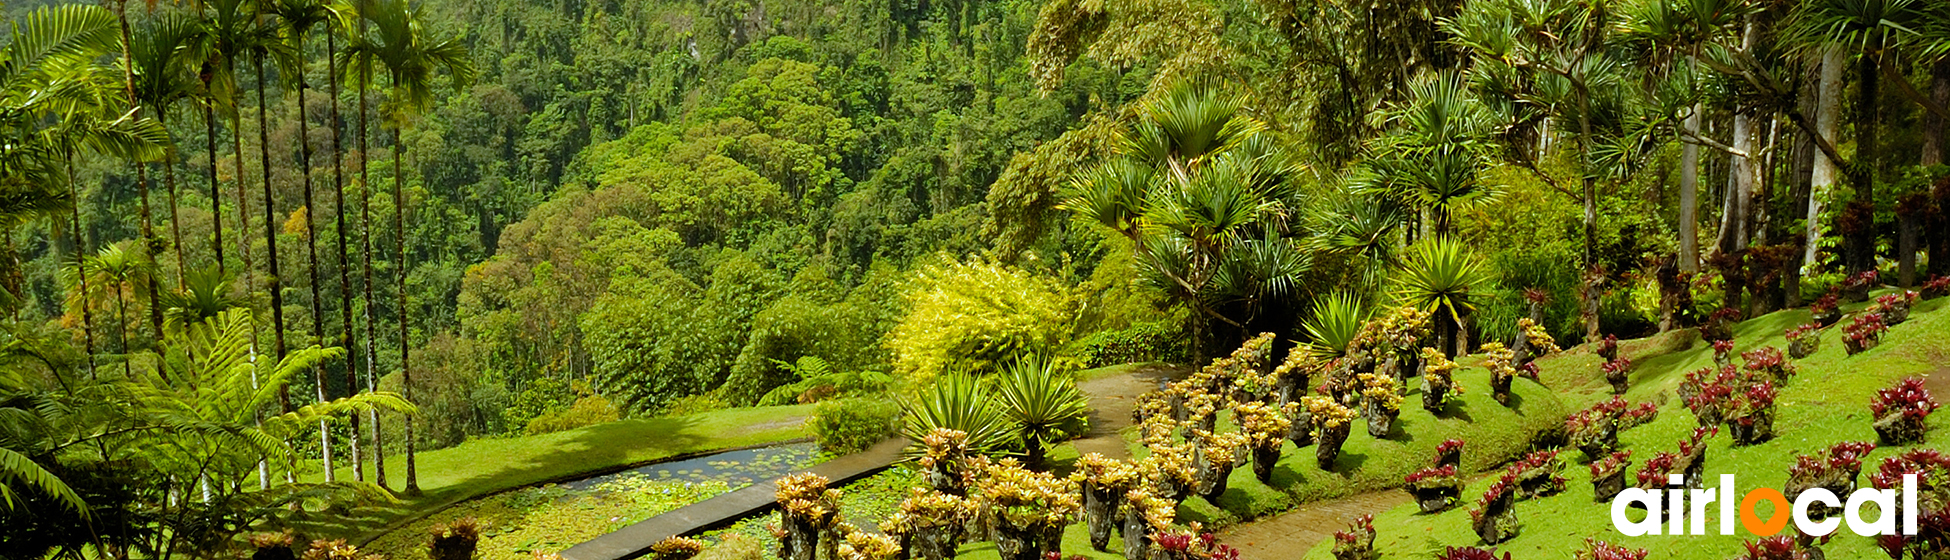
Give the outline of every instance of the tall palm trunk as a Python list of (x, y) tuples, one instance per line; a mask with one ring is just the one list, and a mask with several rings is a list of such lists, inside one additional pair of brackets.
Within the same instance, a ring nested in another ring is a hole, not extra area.
[[(177, 285), (179, 289), (184, 285), (185, 263), (183, 252), (183, 240), (178, 207), (178, 199), (176, 175), (176, 151), (173, 145), (165, 147), (164, 168), (165, 184), (170, 206), (170, 214), (172, 245), (177, 267)], [(167, 107), (157, 107), (157, 121), (166, 128)]]
[(1875, 176), (1878, 165), (1878, 139), (1879, 67), (1877, 57), (1881, 49), (1880, 41), (1873, 41), (1857, 61), (1858, 98), (1856, 104), (1857, 155), (1853, 177), (1855, 184), (1855, 195), (1851, 205), (1863, 209), (1851, 212), (1861, 217), (1848, 233), (1851, 250), (1851, 273), (1872, 270), (1875, 265), (1875, 232), (1873, 216), (1875, 201)]
[[(300, 133), (300, 164), (305, 214), (305, 243), (308, 259), (307, 271), (311, 295), (311, 336), (315, 343), (324, 339), (323, 316), (319, 284), (317, 248), (314, 219), (316, 212), (311, 176), (311, 145), (305, 93), (308, 83), (300, 63), (297, 78), (297, 114)], [(333, 466), (333, 457), (329, 422), (322, 417), (318, 423), (321, 446), (321, 460), (324, 482), (335, 482), (336, 476)], [(324, 366), (313, 365), (316, 402), (326, 403), (329, 399)], [(305, 42), (300, 32), (294, 38), (302, 59)]]
[[(357, 357), (349, 354), (354, 350), (352, 299), (346, 231), (347, 226), (344, 184), (342, 126), (339, 110), (339, 76), (336, 64), (336, 34), (327, 32), (328, 83), (331, 101), (328, 115), (333, 143), (332, 156), (334, 171), (334, 208), (338, 259), (341, 321), (340, 346), (348, 352), (344, 374), (347, 393), (358, 394)], [(349, 460), (352, 465), (354, 481), (365, 482), (365, 474), (360, 444), (361, 424), (359, 414), (353, 413), (349, 418), (352, 437), (348, 439)]]
[[(1699, 263), (1698, 200), (1700, 146), (1696, 143), (1689, 141), (1682, 145), (1679, 213), (1680, 253), (1677, 265), (1680, 270), (1687, 273), (1697, 273)], [(1701, 113), (1704, 109), (1703, 103), (1695, 103), (1692, 113), (1686, 118), (1683, 125), (1691, 137), (1697, 137), (1700, 132)]]
[[(410, 365), (410, 345), (408, 339), (409, 315), (407, 305), (406, 278), (409, 271), (406, 248), (405, 198), (403, 192), (403, 151), (403, 123), (394, 126), (395, 135), (392, 155), (394, 166), (393, 173), (397, 253), (399, 258), (397, 275), (399, 336), (403, 393), (406, 400), (411, 402), (414, 397)], [(406, 491), (410, 494), (418, 494), (415, 451), (414, 416), (408, 412), (403, 425), (406, 450)]]
[[(369, 165), (370, 131), (368, 94), (370, 86), (369, 72), (362, 69), (360, 78), (359, 103), (359, 139), (361, 194), (361, 227), (363, 250), (362, 256), (363, 262), (364, 317), (366, 328), (365, 353), (367, 369), (367, 391), (377, 391), (376, 341), (376, 322), (373, 309), (375, 305), (372, 272), (372, 256), (374, 252), (370, 214), (371, 199)], [(383, 433), (378, 412), (376, 408), (368, 410), (368, 418), (371, 424), (375, 477), (376, 483), (383, 488), (387, 486), (383, 440)], [(362, 32), (365, 24), (361, 19)]]
[(1731, 155), (1728, 159), (1731, 186), (1723, 200), (1723, 212), (1720, 232), (1717, 245), (1720, 253), (1731, 254), (1747, 247), (1749, 237), (1747, 228), (1749, 207), (1758, 170), (1758, 159), (1751, 156), (1756, 150), (1755, 140), (1756, 132), (1751, 114), (1741, 113), (1734, 116), (1732, 146), (1734, 150), (1750, 156)]
[(213, 106), (205, 105), (203, 112), (203, 117), (206, 130), (206, 151), (208, 167), (209, 194), (212, 219), (213, 238), (212, 249), (220, 277), (227, 272), (223, 247), (223, 226), (220, 205), (220, 189), (218, 173), (216, 126)]
[[(278, 253), (276, 214), (272, 189), (272, 173), (268, 145), (268, 124), (264, 60), (269, 54), (262, 49), (257, 49), (254, 58), (256, 82), (259, 149), (261, 168), (265, 238), (267, 242), (267, 290), (270, 294), (274, 326), (274, 344), (270, 362), (274, 364), (281, 363), (287, 352), (285, 324), (282, 307), (281, 274)], [(287, 414), (292, 411), (287, 384), (279, 386), (279, 399), (282, 410)], [(295, 468), (286, 468), (286, 483), (295, 482)]]
[(88, 371), (90, 380), (95, 380), (97, 376), (96, 371), (95, 340), (93, 328), (92, 306), (89, 296), (87, 273), (81, 267), (87, 251), (86, 246), (86, 238), (82, 225), (79, 208), (81, 204), (74, 177), (73, 164), (74, 155), (72, 149), (67, 149), (64, 160), (71, 205), (73, 256), (81, 296), (82, 314), (82, 327), (84, 332), (85, 350), (88, 361)]
[[(1940, 180), (1931, 188), (1936, 210), (1926, 228), (1929, 233), (1927, 251), (1929, 263), (1927, 272), (1934, 276), (1950, 276), (1950, 180)], [(1950, 56), (1935, 62), (1932, 68), (1932, 97), (1939, 106), (1950, 106)], [(1937, 118), (1925, 132), (1935, 139), (1934, 150), (1925, 150), (1924, 157), (1939, 165), (1950, 160), (1950, 138), (1945, 137), (1946, 119)]]
[[(1844, 66), (1844, 54), (1839, 46), (1831, 46), (1822, 51), (1815, 117), (1815, 127), (1821, 138), (1831, 143), (1838, 143)], [(1815, 163), (1811, 176), (1804, 235), (1806, 239), (1802, 265), (1809, 268), (1816, 264), (1822, 230), (1820, 219), (1824, 209), (1824, 201), (1835, 183), (1840, 162), (1832, 161), (1824, 150), (1816, 150)]]
[[(239, 223), (237, 239), (242, 268), (245, 278), (245, 293), (249, 293), (255, 288), (255, 273), (249, 233), (251, 225), (245, 175), (241, 103), (232, 103), (235, 109), (231, 115), (233, 162), (235, 169), (234, 185), (235, 189)], [(259, 361), (261, 357), (255, 311), (253, 313), (248, 352), (248, 360), (251, 370), (253, 390), (257, 387)], [(259, 489), (268, 489), (270, 482), (270, 473), (267, 461), (261, 459), (257, 464)], [(231, 77), (237, 76), (235, 54), (225, 56)], [(288, 399), (284, 404), (288, 409)], [(234, 81), (232, 91), (236, 90)]]
[[(133, 67), (131, 27), (126, 12), (127, 0), (117, 0), (115, 11), (119, 20), (126, 94), (131, 117), (139, 117), (141, 107), (135, 92)], [(146, 164), (139, 161), (135, 163), (136, 182), (141, 203), (139, 208), (140, 234), (142, 244), (141, 255), (153, 262), (153, 258), (156, 254)], [(151, 320), (155, 335), (159, 342), (162, 332), (162, 321), (161, 310), (155, 303), (159, 301), (154, 282), (146, 283)], [(126, 354), (127, 341), (125, 336), (122, 342)]]

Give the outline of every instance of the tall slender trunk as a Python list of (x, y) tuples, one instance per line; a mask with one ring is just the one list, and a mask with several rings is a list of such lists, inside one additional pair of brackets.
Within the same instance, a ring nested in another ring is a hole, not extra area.
[(82, 313), (82, 327), (84, 332), (85, 350), (88, 362), (88, 370), (90, 381), (97, 378), (96, 369), (95, 340), (93, 328), (92, 306), (89, 296), (87, 273), (82, 264), (88, 252), (86, 248), (86, 237), (82, 228), (79, 208), (81, 204), (74, 177), (73, 164), (73, 149), (66, 149), (64, 161), (71, 205), (72, 233), (74, 250), (73, 259), (81, 297)]
[(1599, 266), (1596, 253), (1597, 238), (1596, 233), (1596, 183), (1590, 168), (1592, 164), (1590, 153), (1591, 129), (1588, 92), (1579, 92), (1580, 109), (1579, 114), (1579, 146), (1581, 167), (1584, 243), (1582, 263), (1586, 269), (1581, 281), (1581, 316), (1586, 342), (1595, 342), (1600, 339), (1600, 323), (1598, 314), (1599, 284)]
[[(282, 306), (281, 279), (277, 240), (276, 213), (272, 188), (272, 172), (268, 146), (268, 126), (264, 58), (269, 54), (261, 49), (255, 52), (254, 62), (256, 78), (258, 128), (264, 213), (263, 218), (265, 238), (267, 242), (267, 288), (271, 297), (271, 305), (274, 322), (274, 343), (271, 361), (274, 367), (281, 363), (287, 352), (285, 325)], [(287, 384), (279, 387), (279, 399), (283, 412), (290, 413), (292, 408)], [(294, 468), (287, 468), (286, 473), (286, 483), (295, 482)]]
[[(255, 288), (255, 273), (249, 233), (251, 225), (245, 175), (241, 102), (237, 104), (231, 116), (233, 157), (235, 172), (234, 185), (236, 192), (239, 225), (237, 238), (242, 267), (245, 277), (244, 290), (247, 295)], [(250, 365), (253, 390), (257, 389), (260, 354), (254, 302), (247, 360)], [(258, 480), (260, 490), (269, 488), (270, 480), (268, 461), (260, 459), (258, 463)], [(233, 79), (237, 76), (235, 58), (227, 54), (226, 61)], [(261, 424), (261, 419), (254, 418), (254, 422)], [(234, 81), (232, 91), (236, 90)], [(259, 412), (253, 411), (255, 417)]]
[(1731, 186), (1723, 200), (1723, 213), (1717, 249), (1722, 253), (1734, 253), (1747, 247), (1749, 240), (1749, 204), (1755, 190), (1755, 183), (1758, 173), (1758, 158), (1752, 156), (1756, 153), (1756, 128), (1751, 115), (1743, 113), (1734, 115), (1732, 145), (1735, 151), (1750, 155), (1732, 155), (1728, 160)]
[[(1839, 130), (1844, 67), (1846, 63), (1843, 52), (1839, 46), (1830, 46), (1823, 51), (1821, 56), (1817, 108), (1815, 114), (1815, 127), (1821, 138), (1831, 143), (1840, 143)], [(1805, 223), (1805, 246), (1802, 265), (1810, 268), (1817, 264), (1819, 242), (1823, 231), (1821, 221), (1825, 200), (1835, 184), (1841, 162), (1832, 161), (1825, 151), (1817, 150), (1810, 182), (1810, 192)]]
[(1879, 67), (1876, 53), (1881, 50), (1881, 44), (1872, 44), (1858, 59), (1858, 97), (1856, 106), (1857, 155), (1853, 177), (1855, 184), (1855, 196), (1851, 204), (1861, 206), (1870, 210), (1862, 213), (1864, 223), (1857, 223), (1849, 233), (1852, 265), (1851, 272), (1871, 271), (1875, 266), (1875, 232), (1873, 213), (1875, 202), (1875, 176), (1879, 161), (1878, 150)]
[[(370, 86), (370, 72), (362, 68), (360, 77), (359, 104), (359, 140), (362, 254), (363, 266), (364, 316), (366, 328), (365, 351), (368, 392), (376, 392), (378, 379), (376, 359), (376, 322), (373, 309), (375, 305), (372, 272), (372, 256), (374, 251), (370, 215), (369, 137), (370, 133), (368, 93)], [(371, 426), (372, 450), (376, 483), (382, 487), (387, 487), (383, 433), (377, 408), (370, 408), (367, 413)], [(361, 19), (362, 33), (366, 23)]]
[[(297, 113), (299, 127), (300, 167), (303, 185), (305, 234), (304, 238), (308, 259), (307, 271), (311, 296), (311, 336), (315, 344), (322, 342), (324, 335), (321, 296), (319, 281), (314, 219), (317, 215), (311, 177), (312, 152), (306, 101), (307, 80), (301, 63), (296, 77)], [(330, 424), (324, 417), (317, 423), (320, 439), (323, 480), (328, 483), (336, 481), (331, 441)], [(328, 402), (329, 398), (324, 366), (314, 364), (312, 368), (317, 402)], [(305, 45), (302, 33), (297, 33), (293, 38), (301, 55)]]
[[(173, 145), (165, 148), (164, 166), (165, 184), (170, 206), (170, 218), (172, 234), (172, 245), (177, 266), (177, 285), (180, 290), (184, 284), (185, 262), (183, 251), (183, 240), (178, 207), (178, 195), (177, 191), (175, 150)], [(166, 108), (157, 108), (158, 123), (164, 123), (167, 112)]]
[[(346, 208), (344, 192), (343, 146), (342, 138), (343, 126), (339, 110), (339, 77), (336, 62), (336, 33), (327, 33), (328, 84), (331, 101), (328, 115), (333, 143), (332, 154), (334, 173), (333, 189), (338, 259), (341, 316), (340, 345), (347, 353), (344, 375), (347, 393), (358, 394), (357, 357), (352, 355), (354, 349), (353, 332), (352, 296), (348, 260)], [(354, 480), (362, 483), (366, 480), (360, 443), (361, 435), (361, 422), (358, 413), (349, 416), (352, 437), (347, 440)]]
[[(1926, 225), (1929, 262), (1928, 271), (1933, 275), (1950, 276), (1950, 179), (1941, 179), (1932, 188), (1935, 210), (1930, 222)], [(1939, 106), (1950, 106), (1950, 58), (1943, 58), (1932, 66), (1932, 97)], [(1945, 121), (1939, 118), (1925, 132), (1936, 139), (1933, 150), (1925, 150), (1925, 157), (1938, 164), (1950, 161), (1950, 138), (1945, 137)]]
[[(1677, 265), (1682, 272), (1695, 273), (1699, 269), (1698, 208), (1699, 165), (1700, 148), (1695, 142), (1687, 141), (1682, 147), (1679, 212), (1680, 253)], [(1705, 109), (1703, 103), (1694, 104), (1693, 112), (1685, 120), (1683, 125), (1691, 136), (1697, 137), (1700, 133), (1701, 112)]]
[[(126, 12), (128, 0), (117, 0), (115, 10), (120, 23), (125, 89), (131, 117), (140, 117), (141, 107), (135, 92), (133, 66), (131, 29)], [(137, 177), (136, 183), (141, 203), (139, 209), (141, 254), (146, 260), (153, 262), (156, 251), (152, 220), (146, 163), (137, 160), (135, 167)], [(145, 284), (149, 303), (148, 307), (155, 335), (159, 342), (162, 332), (162, 322), (161, 309), (155, 304), (159, 300), (154, 281)], [(122, 344), (126, 355), (127, 340), (125, 335)], [(125, 359), (125, 371), (128, 366)]]
[(216, 127), (213, 107), (206, 104), (203, 111), (206, 133), (209, 192), (212, 217), (212, 227), (214, 235), (212, 249), (220, 277), (227, 273), (223, 245), (223, 226), (220, 205), (219, 182), (218, 173)]
[[(407, 305), (406, 278), (409, 271), (406, 248), (406, 209), (403, 188), (403, 153), (406, 147), (403, 142), (403, 125), (396, 124), (392, 156), (394, 165), (393, 173), (397, 252), (399, 260), (397, 265), (398, 313), (402, 382), (404, 397), (410, 403), (414, 397), (410, 363), (410, 346), (408, 338), (409, 314)], [(406, 449), (406, 475), (405, 490), (410, 494), (418, 494), (415, 450), (414, 415), (408, 412), (405, 416), (403, 429)]]

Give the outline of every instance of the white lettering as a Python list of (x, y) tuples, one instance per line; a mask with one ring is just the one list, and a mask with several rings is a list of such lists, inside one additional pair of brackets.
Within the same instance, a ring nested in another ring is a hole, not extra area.
[[(1854, 492), (1849, 496), (1845, 518), (1850, 529), (1859, 535), (1867, 536), (1896, 534), (1896, 528), (1894, 511), (1896, 502), (1896, 492), (1892, 490), (1881, 490), (1864, 488)], [(1861, 515), (1862, 506), (1869, 503), (1877, 504), (1879, 510), (1877, 519), (1872, 522), (1864, 521)]]
[[(1611, 510), (1611, 516), (1615, 529), (1626, 536), (1660, 535), (1662, 492), (1633, 487), (1624, 489), (1614, 499)], [(1643, 505), (1647, 511), (1646, 517), (1641, 521), (1633, 522), (1628, 519), (1625, 511), (1633, 502)]]
[(1818, 537), (1828, 535), (1839, 527), (1841, 520), (1830, 518), (1820, 522), (1814, 522), (1807, 517), (1807, 510), (1814, 502), (1819, 502), (1830, 507), (1841, 507), (1841, 501), (1831, 492), (1822, 488), (1814, 488), (1803, 492), (1795, 499), (1792, 509), (1792, 520), (1802, 533)]

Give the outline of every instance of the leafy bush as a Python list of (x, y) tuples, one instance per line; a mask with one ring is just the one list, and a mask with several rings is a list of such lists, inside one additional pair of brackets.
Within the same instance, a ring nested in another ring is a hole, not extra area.
[(617, 421), (620, 417), (618, 410), (606, 396), (591, 394), (580, 398), (566, 410), (548, 412), (534, 418), (523, 428), (526, 435), (534, 435), (568, 430), (603, 423)]
[(662, 414), (666, 416), (683, 416), (708, 412), (730, 408), (731, 405), (717, 395), (716, 391), (682, 397), (673, 400), (667, 405)]
[(1155, 322), (1136, 325), (1125, 329), (1098, 332), (1075, 342), (1068, 353), (1074, 356), (1086, 366), (1093, 368), (1121, 364), (1157, 361), (1172, 362), (1185, 362), (1189, 355), (1184, 331), (1181, 327), (1162, 322)]
[(859, 452), (893, 435), (900, 410), (894, 403), (876, 399), (842, 399), (823, 402), (817, 407), (813, 419), (817, 440), (822, 450), (829, 453), (842, 454)]
[(887, 336), (887, 348), (892, 351), (895, 373), (921, 385), (949, 371), (988, 371), (1012, 356), (1056, 353), (1069, 339), (1083, 299), (1058, 279), (1035, 275), (1017, 268), (980, 261), (966, 263), (942, 260), (917, 271), (906, 297), (911, 309)]

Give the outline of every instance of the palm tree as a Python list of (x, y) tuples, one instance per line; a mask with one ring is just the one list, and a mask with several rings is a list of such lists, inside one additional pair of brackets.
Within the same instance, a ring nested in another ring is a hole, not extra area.
[(1856, 57), (1856, 79), (1858, 87), (1853, 119), (1856, 138), (1855, 164), (1845, 173), (1854, 185), (1853, 199), (1845, 213), (1844, 222), (1857, 222), (1847, 229), (1848, 264), (1851, 273), (1874, 269), (1875, 229), (1869, 224), (1858, 223), (1864, 218), (1872, 221), (1875, 189), (1874, 174), (1879, 158), (1878, 124), (1883, 57), (1904, 46), (1904, 41), (1942, 16), (1940, 6), (1930, 0), (1809, 0), (1800, 4), (1790, 17), (1788, 34), (1793, 40), (1818, 51), (1830, 48), (1844, 48)]
[[(1731, 32), (1754, 7), (1744, 0), (1686, 0), (1677, 2), (1660, 1), (1639, 3), (1625, 21), (1624, 39), (1638, 43), (1647, 63), (1655, 72), (1684, 87), (1671, 89), (1685, 94), (1687, 102), (1681, 104), (1686, 113), (1677, 132), (1683, 144), (1678, 219), (1680, 247), (1678, 265), (1683, 272), (1697, 272), (1699, 261), (1697, 205), (1699, 171), (1699, 149), (1701, 145), (1720, 146), (1717, 142), (1706, 141), (1701, 133), (1703, 105), (1701, 99), (1701, 50), (1729, 36)], [(1739, 154), (1730, 154), (1736, 158), (1744, 158)]]
[[(141, 117), (141, 102), (136, 90), (136, 59), (133, 55), (134, 43), (132, 36), (132, 28), (127, 15), (128, 0), (113, 0), (115, 14), (120, 24), (122, 65), (127, 105), (131, 115)], [(151, 259), (161, 251), (154, 235), (146, 166), (139, 160), (135, 164), (137, 186), (141, 203), (138, 214), (142, 252)], [(162, 321), (160, 310), (151, 308), (151, 324), (157, 337), (161, 337)], [(148, 298), (151, 302), (157, 299), (156, 286), (148, 285)]]
[[(327, 22), (333, 15), (327, 4), (316, 0), (278, 0), (273, 9), (283, 23), (281, 30), (285, 40), (284, 52), (290, 54), (285, 66), (295, 78), (286, 80), (286, 85), (297, 92), (302, 181), (305, 213), (305, 241), (308, 258), (307, 270), (311, 294), (312, 328), (311, 337), (315, 340), (323, 340), (323, 313), (319, 283), (317, 249), (314, 220), (316, 212), (311, 176), (311, 145), (305, 99), (308, 81), (305, 77), (306, 34), (316, 25)], [(319, 430), (324, 478), (326, 482), (333, 482), (336, 474), (332, 466), (331, 438), (328, 424), (321, 419)], [(317, 401), (324, 402), (328, 397), (324, 368), (315, 368), (313, 372)]]
[[(407, 0), (376, 0), (367, 4), (361, 15), (374, 26), (372, 32), (361, 34), (341, 55), (367, 75), (376, 64), (387, 71), (391, 87), (389, 119), (394, 128), (393, 174), (398, 263), (397, 287), (402, 381), (408, 400), (412, 394), (411, 367), (405, 280), (408, 270), (406, 240), (403, 150), (403, 131), (417, 115), (431, 103), (434, 77), (442, 70), (450, 74), (456, 89), (470, 81), (474, 73), (465, 45), (456, 37), (434, 37), (423, 27), (418, 10), (410, 6)], [(413, 423), (409, 415), (404, 431), (407, 449), (406, 490), (410, 493), (418, 492)]]
[[(197, 57), (203, 31), (196, 22), (185, 17), (168, 15), (154, 20), (137, 31), (131, 53), (136, 69), (134, 91), (137, 99), (155, 115), (155, 120), (165, 126), (170, 110), (176, 103), (195, 96), (199, 86), (198, 78), (190, 74), (189, 62)], [(175, 164), (175, 148), (172, 143), (164, 152), (163, 164), (166, 189), (170, 204), (170, 217), (178, 284), (182, 284), (185, 267), (182, 235), (177, 203)]]
[(77, 292), (72, 295), (71, 305), (86, 305), (83, 301), (97, 298), (112, 299), (115, 305), (118, 336), (118, 353), (123, 355), (124, 374), (131, 375), (131, 369), (127, 359), (129, 352), (127, 306), (129, 297), (135, 296), (138, 303), (146, 303), (160, 314), (160, 308), (146, 298), (154, 282), (153, 265), (140, 250), (131, 251), (126, 243), (102, 247), (96, 255), (84, 257), (76, 270), (65, 271), (70, 274), (79, 274), (72, 283), (78, 285), (91, 284), (97, 289), (97, 293)]
[[(350, 279), (344, 182), (343, 131), (339, 109), (340, 82), (338, 50), (338, 37), (340, 33), (350, 33), (349, 20), (358, 16), (352, 7), (342, 3), (332, 3), (332, 23), (337, 28), (326, 33), (329, 94), (331, 101), (327, 120), (331, 125), (332, 147), (334, 212), (336, 223), (336, 248), (338, 254), (341, 322), (340, 345), (350, 354), (355, 347), (353, 337), (352, 287)], [(347, 440), (355, 481), (366, 481), (360, 444), (360, 416), (354, 415), (349, 419), (352, 437)], [(344, 374), (347, 392), (359, 393), (357, 360), (349, 356), (344, 362)]]
[(1451, 215), (1491, 200), (1498, 191), (1479, 180), (1479, 171), (1487, 164), (1490, 145), (1487, 141), (1493, 122), (1488, 110), (1471, 97), (1465, 77), (1461, 73), (1448, 72), (1413, 82), (1409, 99), (1385, 115), (1391, 129), (1371, 146), (1376, 155), (1355, 182), (1356, 191), (1395, 199), (1407, 207), (1419, 209), (1423, 215), (1421, 237), (1448, 235), (1451, 227)]
[[(378, 386), (377, 359), (377, 321), (374, 315), (375, 302), (372, 269), (373, 246), (370, 208), (371, 200), (369, 164), (370, 134), (370, 105), (368, 97), (371, 87), (373, 69), (370, 64), (357, 65), (350, 48), (364, 40), (369, 20), (364, 14), (376, 9), (370, 0), (354, 0), (354, 14), (359, 22), (356, 30), (347, 28), (348, 34), (355, 33), (348, 42), (348, 50), (338, 52), (335, 64), (343, 71), (354, 74), (358, 84), (358, 99), (360, 210), (362, 277), (361, 284), (364, 301), (363, 312), (366, 335), (362, 352), (366, 367), (366, 391), (376, 391)], [(372, 454), (374, 459), (375, 481), (380, 487), (386, 487), (385, 457), (380, 419), (375, 410), (366, 417), (371, 424)]]

